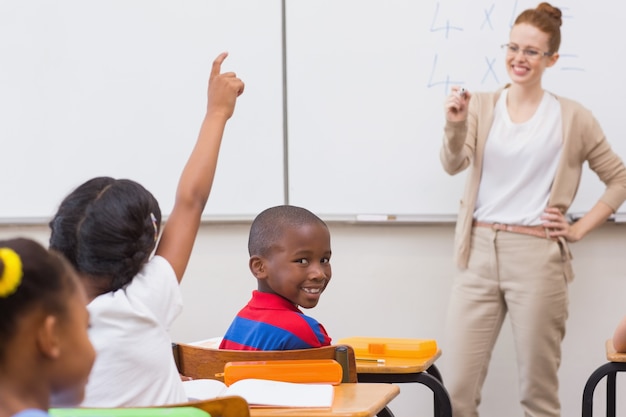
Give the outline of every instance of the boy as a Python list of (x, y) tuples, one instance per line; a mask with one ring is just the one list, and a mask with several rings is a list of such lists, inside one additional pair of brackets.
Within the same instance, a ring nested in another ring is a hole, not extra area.
[(250, 231), (248, 246), (250, 258), (249, 267), (258, 282), (258, 289), (253, 292), (251, 300), (237, 315), (220, 344), (220, 349), (251, 350), (283, 350), (313, 348), (330, 345), (331, 340), (323, 326), (314, 319), (303, 314), (298, 307), (311, 308), (316, 306), (331, 277), (330, 259), (331, 255), (330, 234), (327, 225), (318, 217), (304, 208), (285, 205), (267, 209), (259, 214), (253, 222)]

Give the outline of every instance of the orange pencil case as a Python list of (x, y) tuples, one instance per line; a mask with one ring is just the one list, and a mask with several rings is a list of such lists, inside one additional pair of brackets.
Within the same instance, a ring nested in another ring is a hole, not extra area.
[(224, 383), (228, 386), (237, 381), (243, 379), (261, 379), (299, 383), (320, 383), (336, 385), (341, 383), (343, 373), (341, 365), (337, 361), (330, 359), (314, 359), (310, 360), (283, 360), (261, 361), (250, 361), (230, 362), (226, 363), (224, 370)]
[(437, 342), (433, 339), (392, 338), (370, 337), (351, 337), (338, 340), (338, 343), (352, 346), (355, 352), (356, 358), (417, 358), (427, 358), (436, 354), (438, 350)]

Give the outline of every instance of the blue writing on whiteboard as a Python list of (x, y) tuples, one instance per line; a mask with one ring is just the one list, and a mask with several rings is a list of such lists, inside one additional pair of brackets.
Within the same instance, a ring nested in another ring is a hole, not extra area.
[(451, 85), (460, 85), (465, 84), (461, 81), (457, 81), (451, 80), (449, 75), (446, 74), (445, 80), (441, 81), (435, 81), (433, 80), (435, 72), (436, 72), (438, 55), (436, 54), (434, 57), (433, 64), (429, 78), (428, 82), (427, 87), (430, 88), (441, 85), (444, 87), (443, 91), (444, 95), (448, 94)]
[(485, 18), (482, 24), (481, 23), (481, 28), (482, 30), (485, 26), (485, 24), (489, 24), (488, 25), (493, 31), (493, 26), (490, 19), (491, 13), (492, 13), (495, 6), (495, 4), (492, 4), (491, 8), (488, 10), (484, 9)]
[(438, 20), (439, 6), (439, 2), (437, 2), (435, 12), (431, 26), (430, 31), (432, 32), (445, 31), (445, 38), (448, 39), (450, 31), (455, 30), (459, 31), (463, 31), (463, 28), (456, 26), (451, 26), (449, 20), (446, 20), (444, 26), (436, 26), (436, 21)]
[(494, 64), (496, 60), (495, 58), (490, 60), (488, 57), (484, 57), (487, 64), (487, 70), (481, 82), (485, 83), (487, 79), (490, 74), (492, 75), (495, 81), (495, 82), (499, 84), (499, 81), (496, 73), (493, 67)]

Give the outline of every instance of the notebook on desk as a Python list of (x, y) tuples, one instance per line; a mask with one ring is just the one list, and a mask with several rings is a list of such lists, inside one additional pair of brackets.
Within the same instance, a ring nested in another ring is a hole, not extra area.
[(333, 402), (334, 392), (333, 386), (329, 384), (310, 384), (254, 379), (243, 379), (235, 382), (229, 386), (218, 380), (206, 379), (197, 379), (199, 380), (184, 381), (183, 385), (190, 401), (207, 399), (234, 395), (243, 397), (252, 407), (297, 407), (316, 408), (321, 407), (330, 408)]

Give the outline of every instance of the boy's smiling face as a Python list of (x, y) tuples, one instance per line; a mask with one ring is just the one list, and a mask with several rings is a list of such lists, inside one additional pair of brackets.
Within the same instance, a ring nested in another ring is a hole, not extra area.
[(277, 294), (295, 304), (304, 308), (311, 308), (316, 306), (322, 293), (330, 280), (332, 275), (330, 261), (331, 254), (330, 235), (328, 228), (323, 223), (313, 223), (291, 228), (287, 228), (281, 238), (272, 245), (269, 255), (264, 257), (258, 256), (252, 256), (250, 260), (250, 269), (258, 280), (258, 291)]

